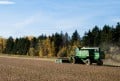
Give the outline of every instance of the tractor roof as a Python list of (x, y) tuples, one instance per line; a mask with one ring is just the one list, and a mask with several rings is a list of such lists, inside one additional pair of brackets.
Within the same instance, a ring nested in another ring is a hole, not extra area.
[(88, 49), (88, 50), (92, 49), (99, 50), (101, 48), (97, 47), (83, 47), (80, 49)]

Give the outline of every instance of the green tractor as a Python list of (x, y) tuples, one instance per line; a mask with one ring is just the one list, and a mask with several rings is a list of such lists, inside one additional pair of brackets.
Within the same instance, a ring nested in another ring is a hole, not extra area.
[(105, 57), (104, 52), (99, 49), (101, 48), (97, 47), (85, 47), (81, 48), (76, 48), (75, 50), (75, 54), (70, 57), (69, 60), (70, 62), (74, 64), (77, 63), (83, 63), (87, 65), (91, 65), (93, 63), (97, 63), (97, 65), (103, 65), (103, 63), (102, 59), (106, 58)]

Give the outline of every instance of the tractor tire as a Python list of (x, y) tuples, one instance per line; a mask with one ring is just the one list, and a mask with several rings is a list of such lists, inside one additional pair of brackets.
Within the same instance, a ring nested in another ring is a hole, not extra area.
[(73, 65), (74, 63), (75, 65), (76, 61), (75, 57), (72, 57), (70, 61)]
[(98, 60), (97, 63), (97, 65), (103, 65), (103, 61), (102, 60)]
[(91, 63), (90, 59), (86, 59), (85, 62), (86, 65), (91, 65)]

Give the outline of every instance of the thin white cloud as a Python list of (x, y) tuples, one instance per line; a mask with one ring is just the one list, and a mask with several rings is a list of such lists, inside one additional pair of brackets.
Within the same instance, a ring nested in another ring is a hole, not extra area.
[(0, 4), (3, 5), (15, 4), (15, 2), (11, 1), (2, 0), (1, 2), (0, 0)]
[(14, 27), (18, 29), (18, 28), (22, 28), (26, 27), (26, 26), (31, 24), (35, 22), (35, 18), (33, 17), (29, 17), (31, 18), (26, 19), (21, 22), (18, 22), (13, 25)]
[(15, 23), (14, 25), (13, 23), (13, 27), (15, 27), (17, 29), (22, 29), (32, 25), (33, 24), (37, 24), (40, 23), (38, 24), (43, 26), (47, 23), (48, 24), (53, 24), (48, 22), (51, 22), (49, 21), (54, 19), (51, 19), (51, 17), (44, 15), (41, 13), (36, 13), (38, 14), (34, 14), (31, 16), (27, 17), (27, 18)]

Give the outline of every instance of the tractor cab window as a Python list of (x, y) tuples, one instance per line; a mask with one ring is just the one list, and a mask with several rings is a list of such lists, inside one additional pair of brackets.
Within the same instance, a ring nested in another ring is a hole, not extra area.
[(95, 49), (95, 52), (98, 52), (98, 49)]
[(79, 48), (76, 48), (75, 50), (76, 54), (79, 50)]

